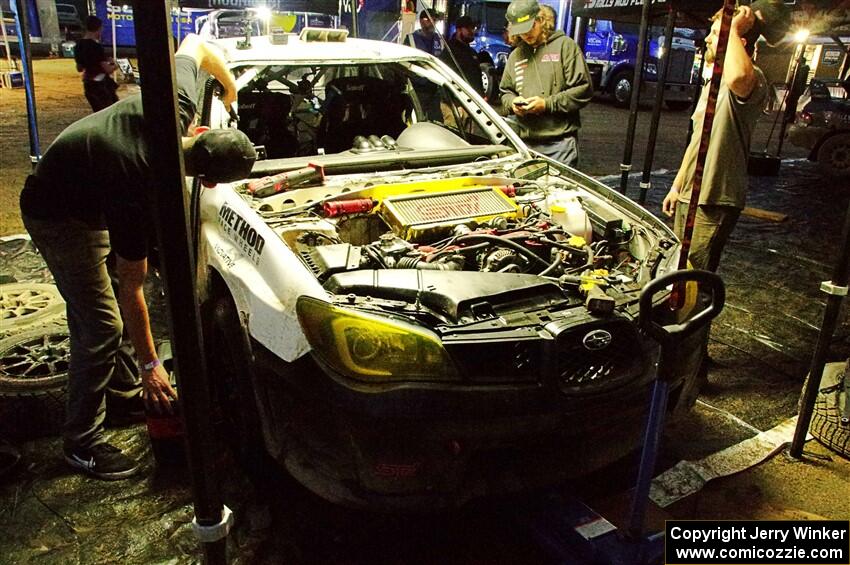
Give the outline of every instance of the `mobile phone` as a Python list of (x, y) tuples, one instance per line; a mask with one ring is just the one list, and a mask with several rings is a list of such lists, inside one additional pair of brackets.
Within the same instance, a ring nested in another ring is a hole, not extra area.
[(519, 107), (526, 107), (530, 104), (529, 103), (528, 101), (522, 101), (518, 102), (514, 102), (515, 105)]

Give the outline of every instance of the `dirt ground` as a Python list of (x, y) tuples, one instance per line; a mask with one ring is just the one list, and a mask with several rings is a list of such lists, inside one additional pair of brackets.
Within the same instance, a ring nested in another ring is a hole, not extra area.
[[(668, 427), (658, 470), (664, 470), (682, 459), (697, 459), (751, 437), (754, 432), (711, 407), (728, 412), (763, 431), (794, 415), (826, 301), (818, 286), (830, 278), (850, 190), (822, 177), (814, 165), (800, 160), (785, 160), (780, 177), (752, 180), (749, 205), (789, 215), (781, 224), (743, 216), (731, 240), (721, 268), (728, 294), (725, 312), (713, 323), (710, 352), (714, 360), (701, 401), (687, 419)], [(58, 457), (59, 440), (50, 436), (22, 444), (26, 464), (0, 484), (0, 553), (8, 563), (191, 563), (199, 561), (191, 531), (191, 491), (185, 473), (155, 469), (143, 425), (110, 431), (114, 440), (145, 461), (145, 475), (115, 484), (89, 480), (69, 472)], [(515, 516), (525, 502), (514, 500), (481, 501), (464, 510), (436, 517), (384, 517), (331, 508), (281, 475), (258, 495), (223, 454), (224, 497), (238, 517), (228, 548), (235, 563), (542, 563), (544, 558), (530, 536), (518, 527)], [(703, 490), (663, 510), (653, 509), (649, 526), (662, 528), (664, 519), (850, 519), (850, 462), (812, 441), (806, 448), (815, 455), (800, 463), (781, 454), (745, 472), (708, 483)], [(30, 167), (23, 90), (0, 90), (0, 236), (22, 232), (17, 203), (20, 187)], [(34, 69), (43, 148), (68, 124), (89, 112), (71, 60), (37, 60)], [(618, 173), (628, 112), (596, 101), (583, 112), (582, 169), (598, 176)], [(634, 467), (625, 462), (581, 482), (563, 486), (561, 492), (576, 492), (616, 523), (623, 524)], [(684, 149), (687, 113), (665, 111), (654, 170), (667, 170), (654, 176), (648, 208), (656, 212)], [(850, 326), (842, 315), (829, 360), (845, 360), (850, 354)], [(641, 113), (633, 163), (642, 164), (649, 112)], [(764, 118), (756, 133), (756, 149), (767, 136), (771, 121)], [(801, 158), (803, 152), (789, 146), (785, 155)], [(631, 178), (630, 191), (637, 192), (637, 178)], [(23, 281), (21, 273), (0, 273)]]

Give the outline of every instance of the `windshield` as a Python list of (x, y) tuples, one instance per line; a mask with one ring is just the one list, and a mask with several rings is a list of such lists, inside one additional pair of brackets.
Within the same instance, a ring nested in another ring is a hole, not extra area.
[(256, 146), (262, 146), (259, 159), (276, 159), (345, 153), (359, 153), (388, 149), (396, 142), (399, 150), (434, 149), (460, 149), (506, 143), (504, 134), (479, 106), (482, 102), (457, 90), (436, 66), (423, 60), (372, 64), (255, 64), (235, 67), (233, 71), (239, 88), (237, 127), (244, 132)]

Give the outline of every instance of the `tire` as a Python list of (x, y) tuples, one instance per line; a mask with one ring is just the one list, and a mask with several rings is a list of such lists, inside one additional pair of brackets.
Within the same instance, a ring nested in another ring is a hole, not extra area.
[(844, 393), (844, 379), (850, 378), (846, 364), (836, 363), (826, 365), (822, 378), (811, 421), (810, 432), (817, 440), (830, 449), (850, 459), (850, 424), (841, 422), (842, 410), (844, 403), (850, 402), (850, 398)]
[(207, 366), (214, 400), (223, 429), (223, 438), (239, 462), (249, 471), (266, 458), (256, 401), (250, 356), (244, 331), (240, 323), (235, 305), (230, 297), (218, 297), (201, 306), (204, 331), (204, 343), (207, 359)]
[(63, 315), (65, 311), (65, 303), (55, 285), (38, 283), (12, 283), (0, 285), (0, 328), (10, 333), (35, 324), (48, 322)]
[(841, 177), (845, 178), (850, 176), (850, 133), (841, 133), (830, 136), (822, 142), (817, 151), (816, 156), (816, 160), (825, 170), (828, 175), (836, 177)]
[(633, 72), (628, 70), (621, 70), (613, 78), (609, 86), (610, 91), (615, 103), (619, 107), (630, 107), (633, 82)]
[(691, 107), (691, 101), (675, 100), (668, 100), (670, 101), (665, 101), (666, 107), (672, 111), (682, 111), (686, 110)]
[(46, 328), (38, 330), (27, 331), (0, 341), (0, 396), (13, 397), (43, 394), (66, 388), (68, 380), (68, 369), (70, 357), (70, 340), (68, 330), (64, 328)]

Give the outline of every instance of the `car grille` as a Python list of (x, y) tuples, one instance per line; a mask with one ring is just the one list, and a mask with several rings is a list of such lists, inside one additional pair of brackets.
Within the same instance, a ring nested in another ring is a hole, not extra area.
[(493, 341), (452, 345), (447, 345), (447, 350), (454, 360), (465, 379), (475, 382), (518, 382), (539, 380), (541, 372), (542, 352), (541, 340), (518, 340), (516, 341)]
[(569, 331), (559, 335), (557, 350), (557, 376), (559, 389), (568, 394), (585, 394), (603, 392), (622, 386), (640, 376), (644, 371), (646, 363), (638, 334), (629, 323), (593, 327), (583, 326), (576, 331)]

